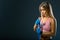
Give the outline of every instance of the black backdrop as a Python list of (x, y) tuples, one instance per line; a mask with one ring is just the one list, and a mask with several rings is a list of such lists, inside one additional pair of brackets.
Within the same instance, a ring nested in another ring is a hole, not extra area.
[[(36, 32), (33, 31), (33, 26), (35, 22), (35, 21), (38, 17), (40, 15), (39, 12), (38, 8), (39, 4), (43, 1), (47, 1), (45, 0), (0, 0), (0, 39), (5, 39), (12, 40), (10, 39), (14, 40), (18, 40), (16, 39), (21, 40), (37, 40), (37, 36)], [(48, 1), (52, 4), (54, 15), (57, 20), (57, 33), (55, 39), (52, 40), (59, 40), (60, 38), (59, 36), (60, 32), (59, 33), (60, 29), (60, 24), (59, 26), (60, 22), (59, 19), (60, 21), (60, 4), (59, 6), (60, 2), (59, 0), (46, 0)]]

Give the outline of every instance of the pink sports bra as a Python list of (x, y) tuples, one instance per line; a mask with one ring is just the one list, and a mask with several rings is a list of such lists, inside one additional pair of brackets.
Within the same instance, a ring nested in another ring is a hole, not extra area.
[(50, 18), (48, 18), (45, 23), (42, 22), (42, 19), (40, 23), (45, 25), (42, 26), (41, 30), (42, 28), (42, 32), (49, 32), (50, 30)]

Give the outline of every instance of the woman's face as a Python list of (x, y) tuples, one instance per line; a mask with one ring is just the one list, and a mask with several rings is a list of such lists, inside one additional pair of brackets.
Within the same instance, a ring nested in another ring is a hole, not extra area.
[(43, 7), (40, 7), (40, 11), (42, 16), (46, 16), (47, 12), (46, 11)]

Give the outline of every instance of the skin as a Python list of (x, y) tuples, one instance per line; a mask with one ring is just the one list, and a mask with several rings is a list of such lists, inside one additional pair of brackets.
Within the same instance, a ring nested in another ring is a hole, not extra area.
[[(49, 40), (50, 35), (51, 36), (54, 36), (55, 32), (55, 20), (53, 18), (49, 17), (47, 11), (43, 9), (45, 8), (41, 7), (40, 10), (41, 8), (40, 13), (41, 11), (41, 17), (39, 17), (43, 19), (40, 19), (44, 22), (49, 18), (50, 18), (50, 22), (51, 26), (49, 27), (51, 27), (51, 31), (49, 32), (47, 32), (43, 33), (42, 31), (42, 36), (44, 37), (41, 37), (41, 40)], [(36, 31), (37, 26), (38, 25), (34, 24), (34, 31)], [(45, 38), (46, 37), (48, 38)]]

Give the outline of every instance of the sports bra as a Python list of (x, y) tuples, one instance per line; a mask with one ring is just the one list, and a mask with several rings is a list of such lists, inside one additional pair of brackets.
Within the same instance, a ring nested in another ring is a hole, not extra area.
[(42, 32), (49, 32), (50, 30), (50, 19), (49, 17), (46, 21), (46, 22), (43, 23), (42, 19), (40, 22), (40, 25), (43, 25), (41, 26)]

